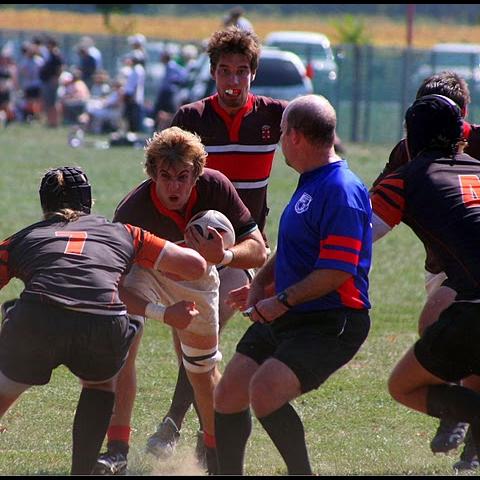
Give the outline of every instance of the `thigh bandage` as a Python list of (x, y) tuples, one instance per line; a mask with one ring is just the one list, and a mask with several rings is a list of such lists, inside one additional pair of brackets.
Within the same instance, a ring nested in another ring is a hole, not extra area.
[(209, 349), (200, 349), (181, 344), (183, 362), (185, 369), (193, 373), (205, 373), (214, 368), (216, 364), (222, 359), (222, 354), (216, 347)]

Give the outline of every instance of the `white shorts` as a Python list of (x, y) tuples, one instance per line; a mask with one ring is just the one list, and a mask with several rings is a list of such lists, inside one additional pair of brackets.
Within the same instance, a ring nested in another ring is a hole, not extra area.
[(431, 297), (436, 290), (441, 287), (442, 283), (448, 278), (444, 271), (436, 274), (425, 271), (425, 288), (427, 293), (427, 297)]
[(218, 335), (219, 323), (218, 313), (219, 301), (219, 276), (217, 270), (214, 266), (209, 266), (205, 274), (199, 279), (192, 281), (178, 281), (169, 279), (161, 272), (151, 269), (147, 269), (134, 264), (131, 270), (125, 277), (123, 285), (150, 302), (159, 303), (169, 306), (183, 300), (188, 301), (194, 301), (200, 313), (189, 325), (185, 330), (191, 333), (204, 336)]

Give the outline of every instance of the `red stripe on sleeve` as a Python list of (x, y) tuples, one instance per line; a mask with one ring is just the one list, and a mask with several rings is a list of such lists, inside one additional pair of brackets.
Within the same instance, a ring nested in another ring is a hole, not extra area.
[(335, 260), (344, 262), (349, 263), (354, 265), (358, 265), (359, 257), (360, 255), (344, 251), (331, 249), (321, 249), (320, 252), (319, 259), (326, 260)]
[(329, 235), (325, 240), (321, 241), (320, 246), (321, 248), (327, 245), (332, 246), (338, 246), (352, 249), (358, 251), (360, 251), (362, 245), (361, 241), (352, 237), (333, 235)]
[(0, 289), (4, 286), (10, 281), (11, 277), (8, 267), (8, 262), (9, 254), (7, 248), (10, 242), (9, 240), (6, 240), (0, 244)]

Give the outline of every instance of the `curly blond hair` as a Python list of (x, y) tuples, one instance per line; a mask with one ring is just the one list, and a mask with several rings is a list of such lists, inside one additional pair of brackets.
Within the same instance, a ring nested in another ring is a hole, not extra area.
[(155, 180), (157, 176), (157, 170), (159, 167), (168, 168), (179, 165), (184, 166), (193, 166), (193, 174), (195, 179), (202, 175), (206, 161), (207, 153), (198, 135), (184, 130), (178, 127), (171, 127), (159, 132), (155, 132), (152, 138), (148, 139), (145, 149), (145, 171), (152, 180)]

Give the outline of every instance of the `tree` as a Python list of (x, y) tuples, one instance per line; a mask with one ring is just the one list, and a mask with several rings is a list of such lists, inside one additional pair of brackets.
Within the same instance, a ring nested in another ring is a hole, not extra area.
[(112, 15), (116, 13), (119, 14), (126, 14), (130, 12), (132, 5), (130, 4), (95, 4), (96, 9), (102, 14), (104, 24), (107, 30), (113, 34), (118, 33), (120, 29), (124, 34), (126, 30), (131, 32), (133, 29), (133, 21), (128, 22), (128, 24), (120, 28), (116, 27), (112, 24)]

